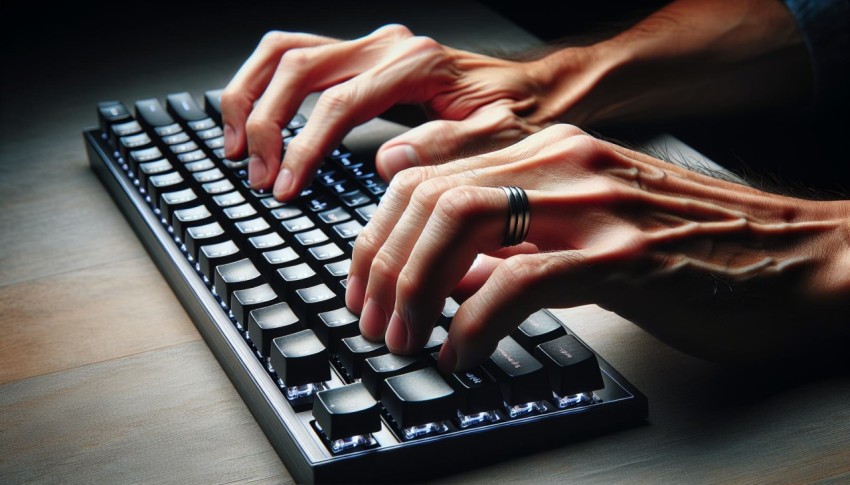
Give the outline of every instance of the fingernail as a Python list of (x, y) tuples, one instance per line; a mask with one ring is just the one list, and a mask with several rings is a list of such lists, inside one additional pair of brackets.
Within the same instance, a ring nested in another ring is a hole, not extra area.
[(388, 173), (393, 175), (408, 167), (419, 165), (419, 158), (412, 146), (408, 145), (399, 145), (388, 149), (382, 153), (379, 162)]
[(264, 184), (267, 171), (263, 159), (258, 155), (252, 154), (249, 159), (249, 180), (252, 187), (259, 188)]
[(406, 322), (402, 319), (398, 312), (394, 312), (387, 326), (385, 341), (388, 349), (393, 352), (405, 353), (409, 351), (408, 338), (409, 334)]
[(447, 374), (455, 371), (457, 360), (457, 355), (449, 338), (446, 338), (441, 347), (441, 350), (438, 359), (438, 367), (440, 371)]
[(273, 192), (275, 197), (279, 198), (289, 191), (292, 185), (293, 181), (293, 175), (290, 169), (282, 167), (278, 176), (275, 182)]
[(347, 306), (354, 311), (359, 311), (363, 309), (363, 300), (365, 296), (365, 293), (363, 285), (358, 277), (349, 275), (346, 285), (346, 293), (345, 298)]
[(236, 138), (236, 134), (235, 130), (232, 125), (228, 124), (225, 124), (224, 131), (224, 145), (226, 154), (231, 154), (235, 150)]
[(387, 315), (374, 300), (370, 299), (366, 301), (360, 320), (360, 330), (364, 337), (371, 340), (379, 340), (383, 335), (387, 327)]

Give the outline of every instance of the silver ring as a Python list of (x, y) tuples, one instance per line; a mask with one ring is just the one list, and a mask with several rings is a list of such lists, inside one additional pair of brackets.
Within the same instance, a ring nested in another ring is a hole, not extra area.
[(530, 207), (526, 192), (521, 188), (513, 186), (502, 186), (501, 188), (506, 194), (508, 201), (508, 218), (506, 224), (503, 246), (512, 246), (517, 245), (523, 242), (527, 236), (530, 223)]

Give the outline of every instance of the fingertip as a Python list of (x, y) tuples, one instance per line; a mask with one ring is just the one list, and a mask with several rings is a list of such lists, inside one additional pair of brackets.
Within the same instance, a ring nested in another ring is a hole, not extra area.
[(273, 192), (274, 197), (281, 200), (290, 198), (292, 194), (294, 178), (292, 171), (287, 166), (282, 166), (274, 183)]
[(456, 371), (457, 361), (457, 355), (453, 345), (452, 344), (450, 338), (447, 337), (442, 346), (438, 358), (438, 363), (437, 363), (439, 370), (445, 374), (449, 374)]
[(397, 312), (394, 312), (388, 323), (386, 331), (385, 340), (388, 349), (393, 353), (409, 353), (409, 335), (407, 325)]
[(360, 330), (362, 335), (366, 338), (374, 341), (381, 340), (384, 336), (387, 326), (387, 316), (375, 300), (369, 299), (364, 305), (360, 320)]
[(347, 307), (356, 313), (361, 313), (363, 309), (363, 303), (365, 296), (365, 288), (360, 278), (350, 274), (346, 284), (345, 300)]

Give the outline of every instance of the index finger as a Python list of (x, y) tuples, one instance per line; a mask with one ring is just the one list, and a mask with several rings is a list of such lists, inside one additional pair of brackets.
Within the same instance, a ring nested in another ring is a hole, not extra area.
[(273, 31), (264, 35), (257, 47), (233, 77), (224, 90), (221, 97), (222, 122), (224, 126), (225, 138), (225, 153), (228, 158), (239, 158), (246, 152), (245, 122), (255, 103), (262, 95), (272, 78), (282, 55), (287, 51), (294, 48), (317, 46), (337, 42), (336, 39), (309, 34)]

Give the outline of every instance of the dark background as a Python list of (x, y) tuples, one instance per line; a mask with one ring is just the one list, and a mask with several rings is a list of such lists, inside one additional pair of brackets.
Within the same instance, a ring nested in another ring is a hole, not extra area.
[[(50, 114), (49, 98), (67, 92), (109, 82), (113, 70), (145, 72), (145, 57), (156, 52), (160, 62), (173, 63), (177, 73), (193, 60), (163, 56), (173, 44), (205, 46), (211, 36), (240, 39), (221, 48), (222, 59), (246, 58), (264, 31), (275, 29), (321, 32), (331, 16), (336, 24), (333, 34), (357, 36), (368, 32), (344, 27), (351, 16), (374, 19), (375, 27), (394, 20), (388, 2), (304, 2), (262, 1), (106, 2), (56, 3), (14, 1), (2, 2), (3, 65), (4, 73), (0, 101), (3, 114), (1, 127), (7, 136), (26, 123), (37, 123), (39, 118)], [(794, 188), (798, 195), (820, 198), (846, 198), (850, 187), (850, 160), (844, 147), (849, 127), (846, 103), (812, 114), (797, 110), (742, 117), (708, 119), (657, 126), (631, 126), (612, 131), (613, 137), (629, 139), (647, 130), (667, 130), (713, 160), (738, 172), (745, 165), (760, 182)], [(550, 2), (484, 0), (487, 5), (542, 40), (551, 41), (567, 37), (585, 39), (616, 32), (667, 2), (661, 1), (561, 1), (553, 12)], [(231, 63), (211, 85), (223, 85), (238, 66)], [(298, 24), (286, 23), (288, 9), (294, 9)], [(267, 18), (256, 11), (269, 12)], [(427, 2), (445, 6), (446, 2)]]

